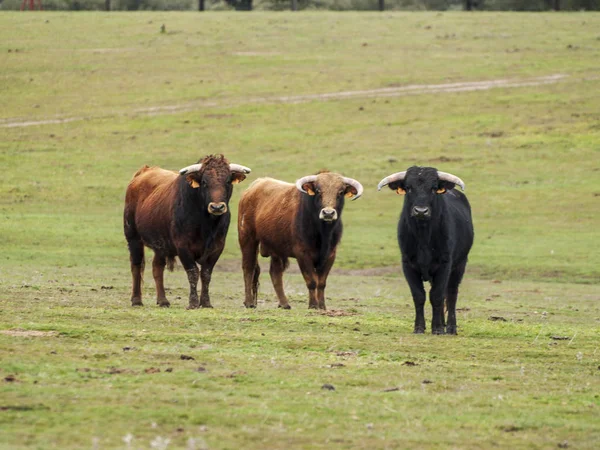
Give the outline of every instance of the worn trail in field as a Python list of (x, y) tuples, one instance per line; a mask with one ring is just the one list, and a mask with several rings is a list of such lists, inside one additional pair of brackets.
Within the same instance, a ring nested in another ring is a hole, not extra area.
[(554, 74), (546, 76), (516, 79), (505, 79), (437, 84), (412, 85), (365, 90), (343, 91), (330, 93), (295, 95), (289, 96), (255, 97), (206, 101), (202, 100), (177, 104), (141, 108), (109, 115), (70, 117), (58, 117), (35, 120), (8, 119), (0, 120), (0, 127), (25, 127), (39, 125), (68, 123), (68, 122), (109, 118), (109, 117), (129, 115), (138, 116), (153, 116), (173, 114), (195, 111), (199, 109), (238, 106), (248, 104), (296, 104), (317, 101), (369, 98), (399, 97), (403, 96), (445, 93), (454, 93), (480, 91), (501, 88), (515, 88), (553, 84), (568, 80), (572, 82), (583, 81), (584, 79), (574, 79), (565, 74)]

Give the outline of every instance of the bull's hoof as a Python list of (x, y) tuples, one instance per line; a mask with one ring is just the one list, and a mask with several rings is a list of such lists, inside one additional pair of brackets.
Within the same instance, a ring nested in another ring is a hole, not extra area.
[(202, 304), (201, 307), (204, 308), (211, 308), (212, 310), (213, 306), (209, 303), (207, 304)]
[(457, 328), (454, 326), (447, 326), (446, 329), (446, 334), (453, 335), (457, 335)]
[(166, 308), (170, 307), (170, 302), (166, 299), (161, 299), (157, 300), (157, 305), (162, 308)]
[(292, 307), (288, 304), (283, 305), (279, 304), (278, 307), (278, 308), (283, 309), (290, 310), (291, 308)]
[(192, 303), (190, 303), (187, 307), (186, 309), (189, 310), (198, 309), (200, 308), (200, 304)]
[(248, 309), (255, 309), (256, 307), (256, 305), (252, 304), (244, 304), (244, 306)]
[(425, 328), (421, 327), (415, 327), (413, 333), (416, 334), (424, 334), (425, 330)]
[(438, 329), (437, 327), (432, 329), (432, 334), (437, 335), (442, 335), (446, 334), (446, 333), (443, 327), (439, 328)]
[(133, 307), (139, 307), (143, 306), (143, 305), (142, 301), (140, 297), (135, 297), (131, 299), (131, 303)]
[(309, 304), (308, 308), (311, 309), (318, 309), (318, 305), (314, 304)]

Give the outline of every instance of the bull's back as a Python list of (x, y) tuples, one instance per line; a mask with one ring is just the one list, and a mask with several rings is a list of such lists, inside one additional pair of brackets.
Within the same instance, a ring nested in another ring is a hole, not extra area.
[(156, 167), (143, 166), (134, 176), (127, 188), (125, 204), (125, 221), (133, 224), (142, 238), (148, 245), (156, 238), (165, 239), (169, 232), (170, 224), (173, 214), (173, 204), (176, 191), (176, 182), (178, 177), (176, 173)]
[(247, 237), (260, 241), (261, 245), (272, 250), (279, 249), (284, 250), (284, 247), (288, 247), (293, 238), (294, 227), (292, 226), (298, 207), (298, 191), (293, 184), (269, 178), (259, 178), (249, 186), (240, 199), (239, 207), (238, 224), (240, 239)]

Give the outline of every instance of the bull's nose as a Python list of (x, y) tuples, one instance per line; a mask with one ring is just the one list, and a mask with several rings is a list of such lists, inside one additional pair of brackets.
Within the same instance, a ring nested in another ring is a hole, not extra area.
[(337, 220), (337, 212), (335, 209), (331, 208), (323, 208), (320, 212), (319, 218), (322, 220), (327, 221), (333, 221)]
[(414, 206), (412, 210), (412, 214), (414, 217), (421, 218), (425, 218), (430, 217), (431, 213), (429, 207), (415, 206)]
[(225, 203), (223, 202), (216, 203), (214, 202), (210, 202), (208, 206), (208, 212), (211, 214), (215, 215), (219, 215), (223, 214), (227, 211), (227, 207)]

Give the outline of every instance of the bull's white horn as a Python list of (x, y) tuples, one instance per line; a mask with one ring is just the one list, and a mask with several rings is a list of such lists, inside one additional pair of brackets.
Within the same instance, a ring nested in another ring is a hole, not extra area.
[(295, 184), (297, 189), (303, 193), (307, 193), (303, 188), (302, 186), (307, 183), (310, 182), (315, 182), (318, 176), (314, 175), (310, 175), (301, 178), (297, 180)]
[(235, 164), (230, 164), (229, 167), (230, 167), (230, 171), (235, 172), (240, 172), (245, 174), (249, 174), (251, 171), (251, 169), (247, 167), (241, 165)]
[(447, 173), (438, 171), (437, 173), (440, 180), (446, 181), (459, 185), (464, 192), (465, 189), (465, 185), (463, 181), (461, 179), (454, 175)]
[(345, 177), (342, 177), (342, 179), (346, 184), (351, 186), (355, 188), (357, 190), (357, 194), (352, 198), (353, 201), (358, 199), (363, 193), (363, 187), (360, 182), (354, 179)]
[(379, 183), (377, 187), (379, 192), (384, 186), (386, 186), (391, 183), (397, 181), (403, 181), (406, 175), (406, 171), (402, 171), (402, 172), (395, 173), (388, 176), (382, 179)]
[(201, 163), (197, 163), (199, 164), (194, 164), (186, 167), (179, 170), (179, 174), (181, 175), (185, 175), (189, 173), (197, 172), (201, 169), (202, 165)]

